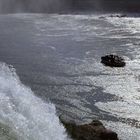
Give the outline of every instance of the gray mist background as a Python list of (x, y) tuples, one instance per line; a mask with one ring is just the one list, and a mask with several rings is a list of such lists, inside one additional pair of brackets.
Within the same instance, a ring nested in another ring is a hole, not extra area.
[(1, 13), (5, 13), (10, 12), (8, 13), (15, 12), (55, 12), (60, 10), (64, 10), (68, 8), (67, 5), (68, 5), (68, 1), (66, 5), (66, 1), (64, 0), (0, 0), (0, 11)]
[(82, 11), (86, 10), (87, 11), (101, 11), (99, 12), (108, 11), (116, 11), (135, 12), (139, 12), (140, 10), (140, 1), (138, 0), (0, 0), (0, 13), (10, 13), (21, 12), (25, 12), (29, 13), (32, 12), (39, 13), (58, 12), (79, 11), (78, 10)]

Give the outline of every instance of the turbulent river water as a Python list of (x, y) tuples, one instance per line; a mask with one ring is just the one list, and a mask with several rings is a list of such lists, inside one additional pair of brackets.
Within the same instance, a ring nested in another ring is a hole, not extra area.
[[(88, 122), (94, 119), (99, 119), (104, 123), (106, 127), (116, 131), (122, 140), (140, 140), (140, 75), (140, 47), (140, 18), (131, 16), (120, 18), (107, 15), (97, 15), (93, 14), (79, 15), (39, 14), (9, 14), (0, 16), (0, 102), (0, 140), (64, 140), (68, 139), (64, 129), (57, 116), (61, 115), (65, 119), (82, 123)], [(114, 53), (124, 57), (126, 61), (126, 67), (122, 68), (112, 68), (103, 66), (100, 62), (100, 57), (104, 55)]]

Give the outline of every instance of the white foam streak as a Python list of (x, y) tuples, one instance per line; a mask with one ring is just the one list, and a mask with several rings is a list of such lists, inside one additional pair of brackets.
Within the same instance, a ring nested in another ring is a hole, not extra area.
[(31, 89), (23, 85), (20, 81), (13, 68), (9, 68), (6, 64), (2, 63), (0, 63), (0, 123), (5, 125), (11, 128), (11, 133), (15, 134), (18, 140), (66, 140), (67, 138), (66, 133), (65, 135), (65, 130), (61, 124), (60, 125), (59, 120), (56, 114), (55, 106), (53, 104), (49, 103), (44, 103), (42, 100), (35, 96)]
[(140, 131), (140, 129), (133, 127), (129, 125), (123, 124), (125, 123), (118, 122), (114, 122), (108, 121), (110, 122), (103, 121), (104, 125), (108, 128), (114, 131), (118, 134), (119, 138), (119, 139), (124, 140), (140, 140), (140, 135), (139, 137)]

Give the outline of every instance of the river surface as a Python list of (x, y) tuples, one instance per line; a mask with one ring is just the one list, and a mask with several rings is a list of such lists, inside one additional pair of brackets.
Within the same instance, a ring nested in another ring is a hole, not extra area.
[[(106, 127), (117, 132), (121, 140), (140, 140), (140, 54), (140, 17), (126, 17), (120, 18), (107, 15), (83, 14), (76, 15), (44, 14), (8, 14), (6, 15), (0, 15), (0, 140), (64, 140), (68, 139), (63, 126), (60, 124), (57, 116), (60, 116), (70, 121), (75, 121), (79, 123), (85, 123), (89, 122), (93, 119), (98, 119), (102, 121)], [(112, 68), (103, 66), (100, 62), (101, 56), (112, 53), (117, 54), (124, 57), (126, 62), (126, 67), (122, 68)]]

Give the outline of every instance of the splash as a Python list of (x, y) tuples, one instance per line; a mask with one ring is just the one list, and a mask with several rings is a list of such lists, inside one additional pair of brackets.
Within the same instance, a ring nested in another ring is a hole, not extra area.
[(0, 63), (0, 139), (3, 140), (7, 139), (8, 140), (7, 136), (8, 134), (9, 139), (20, 140), (68, 140), (64, 127), (59, 123), (59, 120), (56, 114), (55, 106), (53, 104), (49, 103), (45, 103), (39, 98), (35, 96), (31, 89), (27, 87), (20, 82), (19, 78), (16, 73), (14, 68), (3, 63)]

